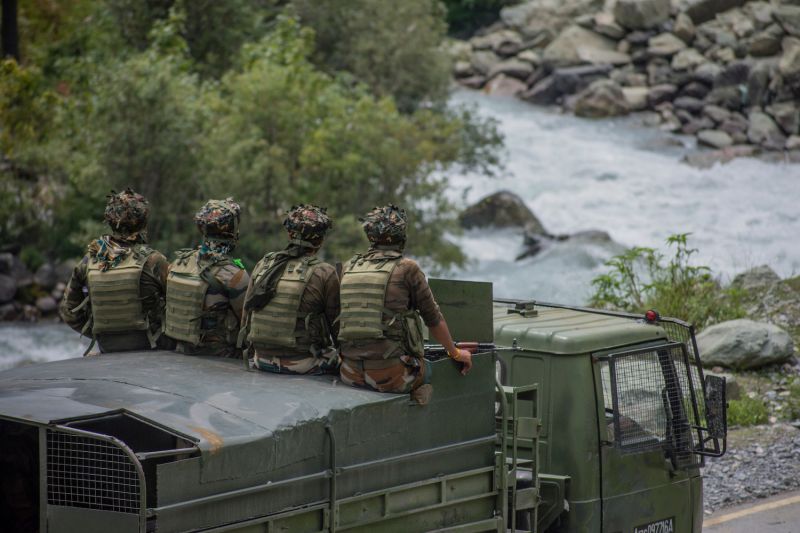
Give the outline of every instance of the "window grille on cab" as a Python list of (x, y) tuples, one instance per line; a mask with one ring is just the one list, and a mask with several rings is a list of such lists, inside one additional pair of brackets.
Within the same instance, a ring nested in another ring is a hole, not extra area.
[(139, 513), (141, 505), (140, 471), (127, 452), (112, 441), (59, 431), (47, 430), (47, 492), (48, 504), (127, 513)]

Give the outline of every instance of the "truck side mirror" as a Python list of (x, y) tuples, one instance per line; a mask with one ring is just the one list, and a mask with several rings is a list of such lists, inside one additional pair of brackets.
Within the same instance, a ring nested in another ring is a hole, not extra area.
[(708, 427), (709, 436), (713, 438), (722, 439), (726, 438), (727, 430), (727, 417), (726, 384), (726, 378), (712, 375), (705, 375), (705, 384), (706, 416)]

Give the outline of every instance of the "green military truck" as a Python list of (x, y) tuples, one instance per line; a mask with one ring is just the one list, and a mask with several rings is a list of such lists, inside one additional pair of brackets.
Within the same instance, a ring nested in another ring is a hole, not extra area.
[(430, 346), (435, 396), (427, 406), (412, 405), (408, 397), (348, 388), (332, 377), (281, 376), (246, 370), (240, 362), (159, 352), (124, 353), (27, 366), (0, 373), (0, 513), (3, 531), (78, 532), (401, 532), (566, 531), (648, 533), (701, 531), (702, 525), (702, 479), (699, 471), (705, 457), (725, 453), (725, 391), (722, 379), (702, 376), (691, 326), (655, 315), (638, 316), (528, 302), (492, 301), (491, 284), (432, 280), (432, 287), (457, 338), (478, 343), (472, 372), (463, 377), (437, 346)]

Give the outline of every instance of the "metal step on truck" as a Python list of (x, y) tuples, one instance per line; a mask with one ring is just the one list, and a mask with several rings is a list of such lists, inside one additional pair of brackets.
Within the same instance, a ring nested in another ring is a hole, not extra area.
[(438, 346), (429, 346), (434, 394), (428, 406), (414, 405), (407, 395), (382, 394), (343, 386), (335, 377), (280, 376), (245, 369), (241, 362), (160, 352), (127, 352), (21, 367), (0, 373), (0, 530), (18, 532), (144, 533), (151, 532), (475, 532), (492, 531), (668, 533), (702, 531), (702, 468), (705, 458), (725, 453), (725, 382), (703, 374), (691, 325), (655, 314), (633, 315), (525, 301), (493, 300), (491, 283), (430, 280), (453, 335), (475, 351), (473, 370), (464, 377)]

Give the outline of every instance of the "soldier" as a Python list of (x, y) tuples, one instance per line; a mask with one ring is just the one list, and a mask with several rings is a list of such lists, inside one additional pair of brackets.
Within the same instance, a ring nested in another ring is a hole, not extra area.
[(341, 308), (339, 338), (342, 360), (340, 374), (343, 382), (349, 385), (369, 388), (383, 392), (410, 393), (419, 404), (426, 404), (432, 392), (429, 382), (430, 367), (425, 360), (421, 321), (425, 323), (431, 335), (444, 347), (451, 358), (462, 364), (462, 374), (466, 374), (472, 366), (471, 353), (455, 347), (446, 323), (435, 301), (423, 272), (415, 261), (403, 257), (407, 221), (405, 211), (393, 205), (374, 208), (361, 219), (363, 228), (371, 244), (368, 252), (354, 256), (345, 267), (341, 283)]
[(165, 334), (177, 341), (176, 351), (189, 355), (213, 355), (225, 357), (237, 357), (236, 340), (241, 321), (245, 294), (250, 278), (241, 261), (230, 256), (238, 242), (240, 206), (230, 198), (224, 200), (210, 200), (195, 214), (195, 223), (203, 236), (203, 241), (199, 248), (179, 250), (167, 277)]
[(73, 329), (93, 339), (87, 353), (97, 341), (101, 352), (150, 349), (155, 347), (160, 334), (168, 263), (163, 255), (147, 246), (146, 229), (149, 207), (147, 199), (129, 188), (122, 193), (110, 192), (103, 217), (111, 229), (111, 235), (103, 235), (88, 245), (87, 253), (73, 271), (59, 308), (61, 318)]
[(267, 253), (255, 267), (245, 301), (246, 325), (241, 334), (254, 352), (254, 362), (257, 368), (269, 372), (295, 374), (318, 374), (334, 372), (338, 369), (338, 353), (333, 344), (336, 333), (334, 323), (339, 313), (339, 280), (335, 267), (320, 260), (317, 255), (326, 234), (333, 226), (325, 208), (303, 204), (292, 207), (283, 223), (288, 232), (289, 244), (283, 251)]

